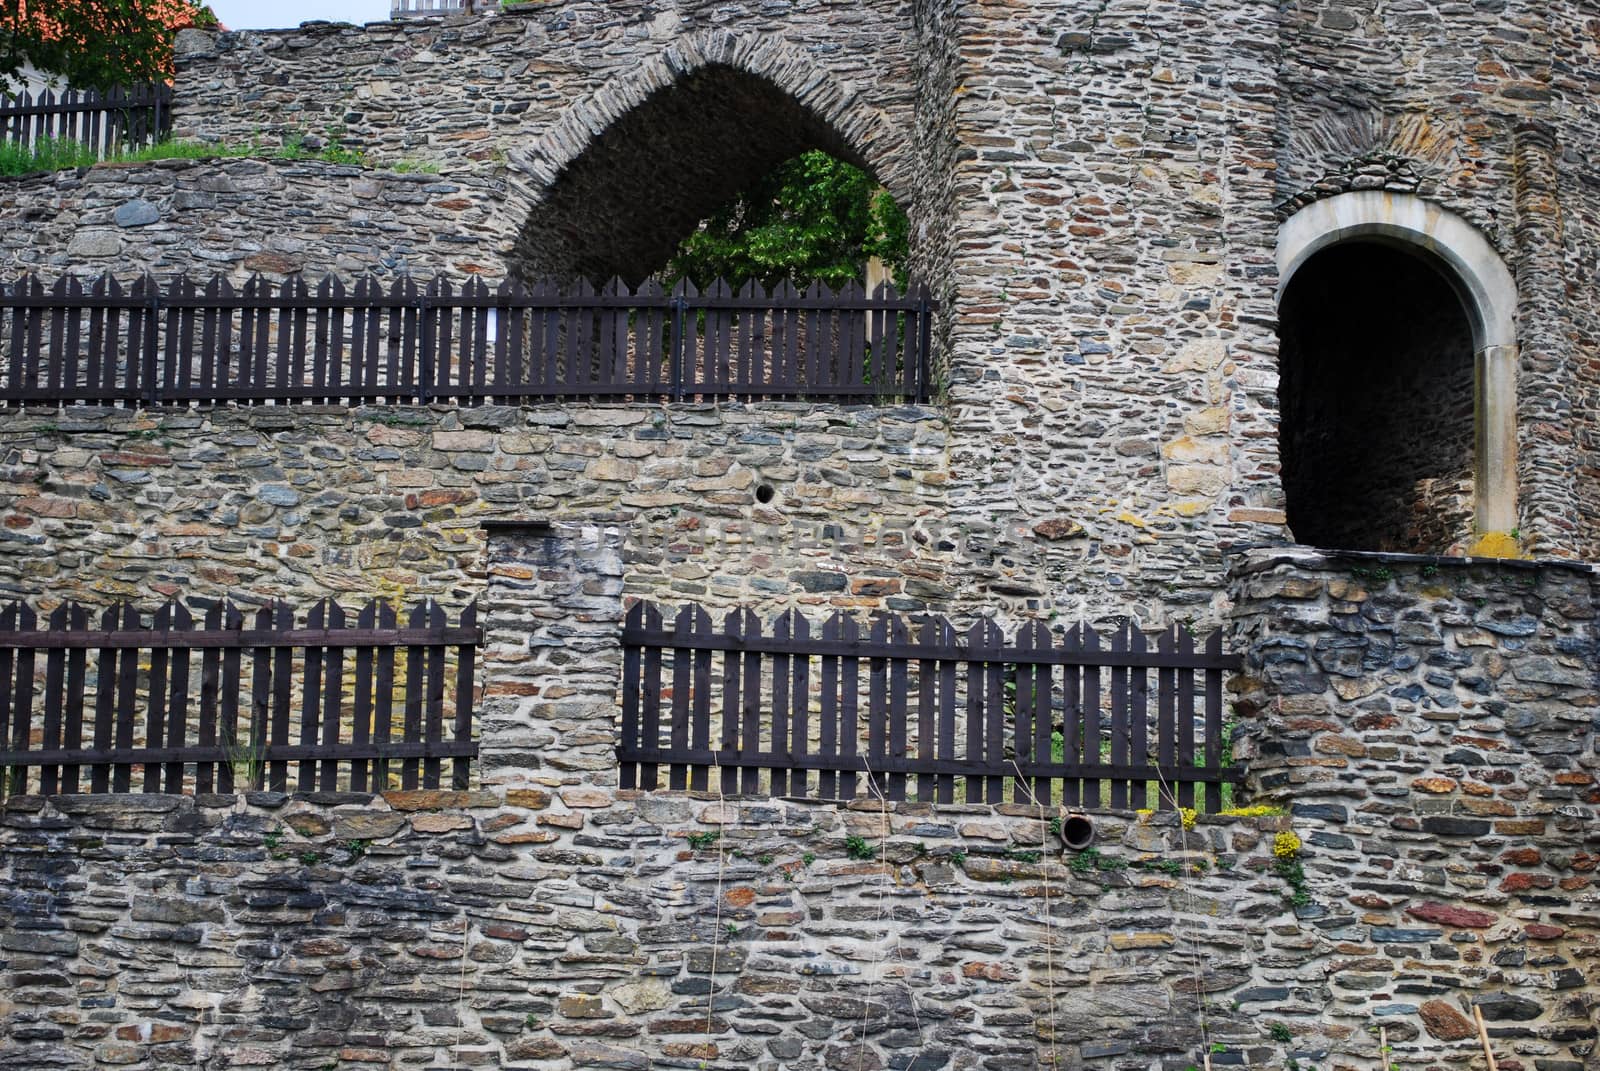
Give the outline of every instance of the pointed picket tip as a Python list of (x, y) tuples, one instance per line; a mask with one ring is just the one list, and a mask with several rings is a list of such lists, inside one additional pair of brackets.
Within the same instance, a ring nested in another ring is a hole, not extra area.
[(625, 614), (624, 621), (625, 627), (634, 628), (642, 628), (647, 604), (643, 601), (638, 601), (628, 608)]
[(619, 275), (613, 275), (603, 286), (600, 290), (600, 295), (608, 297), (625, 297), (632, 296), (632, 291)]
[(646, 298), (658, 298), (665, 295), (666, 291), (659, 279), (652, 276), (642, 281), (635, 292), (635, 297)]
[(684, 277), (677, 282), (671, 289), (671, 295), (675, 297), (700, 297), (700, 292), (690, 278)]

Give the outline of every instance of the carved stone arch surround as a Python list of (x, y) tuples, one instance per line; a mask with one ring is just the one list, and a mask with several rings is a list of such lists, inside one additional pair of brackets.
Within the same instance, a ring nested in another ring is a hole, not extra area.
[(1472, 325), (1475, 356), (1475, 521), (1478, 532), (1504, 532), (1518, 527), (1516, 460), (1516, 371), (1517, 365), (1516, 284), (1503, 260), (1481, 231), (1457, 214), (1414, 195), (1379, 190), (1346, 192), (1311, 202), (1289, 216), (1280, 227), (1277, 246), (1278, 302), (1296, 271), (1320, 250), (1354, 239), (1374, 240), (1409, 247), (1444, 267), (1444, 274), (1460, 297)]

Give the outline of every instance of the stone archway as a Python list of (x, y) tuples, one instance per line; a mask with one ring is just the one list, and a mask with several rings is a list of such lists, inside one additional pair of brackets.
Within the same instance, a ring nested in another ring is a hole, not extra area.
[(615, 275), (632, 284), (659, 269), (684, 235), (743, 188), (784, 161), (810, 149), (820, 149), (867, 170), (903, 204), (911, 203), (910, 137), (897, 137), (883, 116), (848, 86), (818, 71), (814, 61), (779, 41), (709, 31), (686, 36), (569, 109), (553, 129), (509, 161), (521, 177), (515, 183), (531, 208), (511, 259), (524, 278), (585, 276), (597, 281)]
[[(1472, 530), (1477, 535), (1517, 528), (1516, 433), (1516, 286), (1501, 257), (1477, 229), (1455, 214), (1415, 196), (1363, 190), (1317, 201), (1294, 214), (1280, 226), (1278, 248), (1280, 337), (1291, 351), (1300, 325), (1283, 319), (1286, 308), (1291, 318), (1303, 315), (1291, 292), (1303, 268), (1328, 263), (1323, 254), (1344, 246), (1372, 249), (1370, 259), (1345, 265), (1345, 274), (1392, 270), (1396, 285), (1426, 289), (1430, 276), (1458, 300), (1463, 347), (1470, 347), (1472, 411), (1461, 419), (1471, 419)], [(1426, 300), (1444, 321), (1449, 319), (1448, 299), (1435, 293)], [(1294, 370), (1285, 368), (1291, 390), (1283, 399), (1290, 409), (1304, 399), (1293, 385)], [(1403, 364), (1415, 357), (1398, 338), (1392, 359)], [(1293, 515), (1295, 493), (1286, 474), (1285, 492)], [(1345, 318), (1362, 316), (1362, 308), (1336, 309)], [(1409, 271), (1406, 261), (1426, 266), (1424, 275)], [(1400, 261), (1385, 261), (1380, 251), (1401, 255)], [(1280, 431), (1280, 442), (1289, 443), (1283, 436), (1297, 433), (1287, 426)], [(1324, 305), (1340, 296), (1325, 289)], [(1299, 359), (1291, 352), (1284, 361)]]

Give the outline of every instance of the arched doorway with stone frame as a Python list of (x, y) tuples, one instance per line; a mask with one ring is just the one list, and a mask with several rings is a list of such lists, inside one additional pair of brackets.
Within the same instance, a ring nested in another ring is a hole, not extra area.
[(1317, 201), (1295, 213), (1279, 228), (1279, 456), (1289, 525), (1298, 542), (1347, 549), (1436, 553), (1470, 551), (1487, 537), (1516, 530), (1516, 346), (1514, 281), (1498, 254), (1480, 232), (1463, 218), (1418, 197), (1381, 191), (1359, 191)]

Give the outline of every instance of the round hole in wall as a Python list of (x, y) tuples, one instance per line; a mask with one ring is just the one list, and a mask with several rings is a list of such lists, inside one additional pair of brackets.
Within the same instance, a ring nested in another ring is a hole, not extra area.
[(775, 497), (776, 492), (772, 485), (763, 483), (756, 487), (755, 495), (757, 502), (764, 505), (772, 502)]

